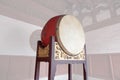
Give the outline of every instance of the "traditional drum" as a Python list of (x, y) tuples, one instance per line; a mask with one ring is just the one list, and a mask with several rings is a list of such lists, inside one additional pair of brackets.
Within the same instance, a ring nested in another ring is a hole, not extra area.
[(47, 46), (50, 42), (50, 38), (51, 36), (55, 36), (55, 41), (58, 42), (58, 43), (63, 51), (69, 55), (73, 56), (79, 54), (82, 50), (83, 52), (83, 50), (85, 43), (85, 38), (83, 29), (78, 19), (77, 20), (74, 16), (70, 15), (61, 15), (54, 17), (49, 20), (46, 24), (42, 31), (41, 36), (41, 40), (44, 46)]

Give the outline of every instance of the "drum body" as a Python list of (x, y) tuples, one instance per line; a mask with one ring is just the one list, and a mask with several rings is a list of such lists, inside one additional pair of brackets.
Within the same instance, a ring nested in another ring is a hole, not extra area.
[(85, 39), (84, 32), (80, 23), (79, 20), (77, 20), (74, 16), (68, 15), (60, 15), (55, 17), (54, 17), (49, 20), (44, 27), (41, 34), (41, 40), (44, 46), (47, 46), (50, 42), (50, 38), (51, 36), (55, 36), (55, 41), (58, 42), (58, 43), (63, 50), (63, 51), (69, 55), (73, 56), (79, 54), (82, 50), (83, 52), (83, 50), (85, 43)]

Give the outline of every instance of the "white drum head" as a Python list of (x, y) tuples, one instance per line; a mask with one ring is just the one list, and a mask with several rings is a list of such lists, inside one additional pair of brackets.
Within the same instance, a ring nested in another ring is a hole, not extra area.
[(74, 16), (68, 15), (66, 15), (62, 17), (59, 23), (57, 32), (57, 36), (58, 42), (61, 47), (67, 54), (72, 55), (76, 55), (80, 53), (83, 49), (85, 44), (85, 39), (84, 32), (80, 23), (79, 20), (77, 20)]

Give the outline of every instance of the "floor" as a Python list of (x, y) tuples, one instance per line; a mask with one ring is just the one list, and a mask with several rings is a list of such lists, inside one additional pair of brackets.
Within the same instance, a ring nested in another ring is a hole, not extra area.
[[(55, 80), (68, 80), (67, 75), (59, 75), (61, 76), (57, 76), (56, 75)], [(74, 73), (72, 80), (83, 80), (83, 77), (78, 75), (75, 75)], [(103, 80), (105, 79), (101, 79), (89, 77), (88, 80)], [(42, 78), (39, 80), (48, 80), (48, 78)]]

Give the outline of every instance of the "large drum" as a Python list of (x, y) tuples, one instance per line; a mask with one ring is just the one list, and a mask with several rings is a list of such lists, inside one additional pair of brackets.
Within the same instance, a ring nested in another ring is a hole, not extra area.
[(83, 52), (83, 50), (85, 43), (85, 38), (83, 29), (78, 19), (77, 20), (74, 16), (70, 15), (60, 15), (55, 17), (54, 17), (49, 20), (46, 24), (42, 31), (41, 36), (41, 40), (44, 46), (47, 46), (50, 42), (50, 38), (51, 36), (55, 36), (55, 39), (63, 50), (64, 52), (71, 56), (73, 56), (79, 54), (82, 50)]

